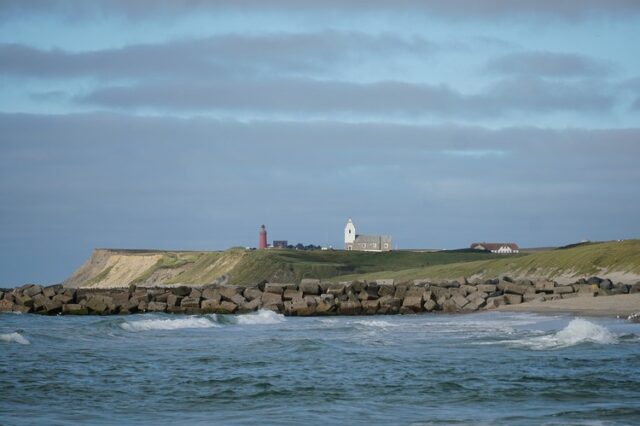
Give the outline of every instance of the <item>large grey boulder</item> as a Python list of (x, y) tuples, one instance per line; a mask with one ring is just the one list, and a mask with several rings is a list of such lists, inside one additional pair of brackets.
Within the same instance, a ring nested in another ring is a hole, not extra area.
[(519, 294), (510, 294), (508, 293), (504, 295), (504, 298), (507, 304), (519, 304), (523, 302), (523, 296)]
[[(404, 301), (403, 299), (402, 307), (406, 309), (415, 313), (422, 311), (423, 300), (422, 293), (416, 295), (409, 295), (405, 296)], [(422, 290), (424, 289), (419, 289)]]
[(149, 302), (147, 306), (147, 311), (154, 312), (165, 312), (167, 309), (167, 304), (162, 302), (158, 302), (152, 301), (154, 302)]
[(362, 309), (362, 313), (368, 315), (373, 315), (377, 313), (379, 308), (380, 304), (379, 300), (375, 299), (377, 300), (365, 300), (361, 302)]

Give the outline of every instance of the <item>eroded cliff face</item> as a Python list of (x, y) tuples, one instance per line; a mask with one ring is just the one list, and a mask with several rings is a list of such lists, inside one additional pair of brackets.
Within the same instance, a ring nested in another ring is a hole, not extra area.
[(91, 288), (98, 289), (125, 288), (133, 284), (141, 286), (169, 286), (181, 284), (200, 285), (218, 283), (232, 270), (243, 257), (242, 253), (230, 251), (226, 252), (179, 252), (134, 250), (96, 249), (88, 260), (63, 283), (64, 288)]

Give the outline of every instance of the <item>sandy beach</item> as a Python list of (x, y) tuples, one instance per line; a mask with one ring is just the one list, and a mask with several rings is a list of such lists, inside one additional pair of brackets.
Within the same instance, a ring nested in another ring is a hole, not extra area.
[(578, 297), (553, 301), (537, 302), (532, 302), (516, 305), (505, 305), (501, 306), (496, 310), (515, 312), (552, 313), (570, 313), (591, 316), (614, 316), (627, 317), (633, 313), (640, 312), (640, 293), (635, 294), (629, 294), (599, 297)]

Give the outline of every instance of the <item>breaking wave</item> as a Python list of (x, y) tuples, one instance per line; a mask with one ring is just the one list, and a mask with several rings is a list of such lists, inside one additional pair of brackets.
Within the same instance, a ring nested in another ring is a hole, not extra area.
[(10, 343), (16, 343), (24, 345), (29, 345), (30, 343), (31, 342), (24, 337), (19, 333), (15, 332), (14, 333), (2, 334), (0, 334), (0, 341)]
[(274, 312), (270, 310), (259, 310), (258, 312), (237, 316), (237, 324), (246, 325), (272, 324), (276, 324), (281, 323), (285, 321), (284, 315)]
[(520, 346), (538, 350), (564, 348), (586, 343), (605, 344), (613, 344), (618, 343), (618, 338), (606, 328), (581, 318), (575, 318), (565, 328), (553, 334), (526, 339), (510, 341), (510, 343)]
[(185, 317), (187, 318), (171, 319), (153, 319), (134, 321), (127, 321), (121, 324), (120, 327), (127, 331), (134, 332), (156, 330), (173, 330), (182, 329), (205, 328), (217, 327), (219, 326), (215, 321), (215, 316), (211, 319), (204, 317)]
[(363, 320), (361, 321), (355, 321), (354, 324), (363, 326), (368, 327), (373, 327), (384, 328), (395, 327), (399, 325), (400, 324), (394, 324), (390, 322), (382, 320)]

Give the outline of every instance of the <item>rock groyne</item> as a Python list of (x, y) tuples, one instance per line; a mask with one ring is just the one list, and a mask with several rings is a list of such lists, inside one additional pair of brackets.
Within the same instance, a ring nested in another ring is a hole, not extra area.
[(247, 286), (220, 285), (161, 287), (131, 287), (118, 289), (65, 288), (60, 285), (45, 287), (31, 284), (16, 288), (0, 290), (0, 311), (8, 311), (49, 315), (103, 315), (160, 312), (183, 314), (219, 313), (224, 314), (244, 313), (265, 309), (292, 316), (337, 315), (410, 314), (424, 312), (443, 312), (447, 313), (470, 312), (535, 301), (555, 300), (577, 297), (599, 297), (619, 294), (640, 293), (640, 283), (629, 285), (595, 277), (580, 280), (570, 285), (561, 285), (552, 281), (512, 280), (508, 276), (479, 282), (468, 283), (466, 279), (435, 283), (422, 280), (399, 283), (387, 280), (332, 283), (306, 278), (299, 283), (263, 283)]

